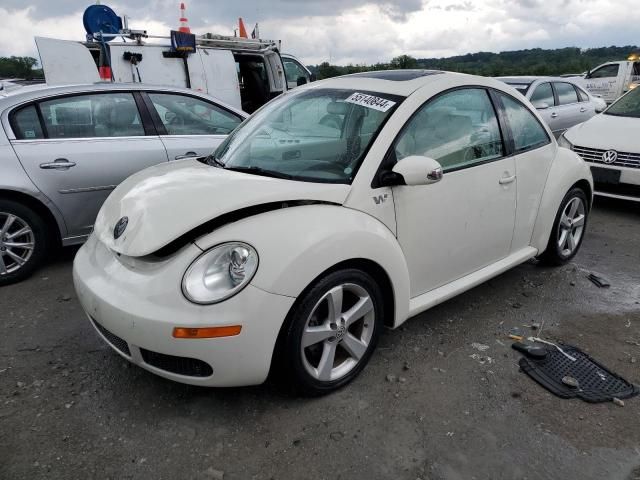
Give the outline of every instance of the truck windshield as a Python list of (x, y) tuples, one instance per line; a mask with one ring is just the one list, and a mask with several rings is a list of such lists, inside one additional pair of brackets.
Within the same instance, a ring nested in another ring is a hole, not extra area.
[(284, 95), (273, 100), (233, 132), (206, 161), (212, 165), (253, 174), (315, 182), (340, 183), (351, 183), (366, 153), (386, 121), (401, 101), (402, 97), (379, 93), (339, 89), (314, 88)]
[(603, 114), (618, 116), (640, 118), (640, 88), (635, 88), (611, 105)]

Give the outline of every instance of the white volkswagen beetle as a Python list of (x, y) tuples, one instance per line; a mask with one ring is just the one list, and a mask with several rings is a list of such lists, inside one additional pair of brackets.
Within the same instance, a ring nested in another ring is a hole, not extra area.
[(593, 190), (590, 171), (574, 152), (559, 147), (533, 108), (514, 90), (497, 80), (444, 72), (414, 70), (357, 74), (310, 84), (275, 99), (235, 130), (211, 157), (181, 161), (147, 169), (130, 177), (111, 194), (98, 215), (94, 232), (74, 261), (74, 279), (79, 298), (92, 323), (104, 340), (126, 359), (163, 377), (191, 384), (209, 386), (236, 386), (263, 383), (271, 369), (308, 394), (324, 394), (348, 383), (367, 365), (383, 326), (395, 328), (411, 317), (535, 256), (559, 265), (575, 256), (584, 235)]

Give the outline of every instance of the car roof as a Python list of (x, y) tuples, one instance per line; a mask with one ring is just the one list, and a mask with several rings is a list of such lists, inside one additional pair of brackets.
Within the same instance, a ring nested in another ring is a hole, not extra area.
[(473, 77), (478, 79), (478, 83), (489, 86), (495, 85), (494, 80), (484, 77), (476, 77), (466, 74), (434, 70), (407, 69), (403, 70), (386, 70), (356, 73), (314, 82), (303, 88), (340, 88), (376, 92), (407, 97), (417, 90), (431, 83), (438, 81), (456, 81), (456, 79)]
[(247, 117), (247, 113), (235, 108), (216, 98), (203, 92), (185, 88), (141, 83), (123, 83), (99, 82), (91, 84), (75, 84), (69, 85), (51, 86), (44, 84), (34, 85), (10, 90), (4, 96), (0, 96), (0, 109), (21, 103), (57, 95), (80, 93), (102, 92), (127, 90), (128, 91), (135, 91), (150, 90), (164, 92), (184, 93), (189, 95), (202, 97), (215, 102), (235, 112), (240, 113)]
[(552, 81), (570, 83), (575, 83), (571, 77), (547, 76), (511, 76), (507, 77), (495, 77), (496, 79), (506, 83), (526, 84), (530, 84), (536, 81)]

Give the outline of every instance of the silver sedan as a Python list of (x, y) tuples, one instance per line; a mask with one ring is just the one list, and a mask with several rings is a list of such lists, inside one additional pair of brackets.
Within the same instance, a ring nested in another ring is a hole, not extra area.
[(574, 125), (582, 123), (604, 110), (607, 106), (605, 101), (601, 98), (595, 97), (569, 78), (555, 77), (537, 77), (518, 76), (514, 77), (502, 77), (498, 79), (513, 87), (529, 100), (539, 112), (557, 138), (566, 130)]
[(149, 166), (193, 156), (209, 155), (248, 114), (223, 104), (210, 96), (190, 90), (130, 84), (93, 84), (58, 87), (23, 87), (0, 97), (0, 285), (23, 279), (33, 272), (55, 245), (70, 245), (83, 242), (90, 232), (99, 209), (108, 195), (119, 183), (132, 174)]

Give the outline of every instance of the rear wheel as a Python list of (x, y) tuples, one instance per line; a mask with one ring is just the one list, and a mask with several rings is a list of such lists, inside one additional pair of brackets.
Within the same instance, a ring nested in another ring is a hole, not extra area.
[(583, 240), (588, 218), (588, 205), (587, 198), (583, 190), (579, 188), (574, 188), (566, 194), (562, 202), (556, 217), (547, 247), (544, 253), (540, 256), (540, 260), (547, 264), (554, 265), (561, 265), (566, 263), (572, 259), (577, 253)]
[(47, 230), (44, 222), (39, 215), (29, 208), (17, 202), (0, 199), (0, 286), (22, 280), (30, 276), (33, 272), (42, 262), (46, 253), (46, 246)]
[(366, 366), (375, 348), (383, 323), (383, 312), (382, 295), (376, 282), (366, 273), (356, 269), (346, 269), (332, 273), (320, 280), (301, 297), (291, 313), (287, 329), (278, 353), (281, 359), (279, 367), (284, 370), (285, 377), (296, 390), (306, 395), (322, 395), (340, 388), (355, 378)]

